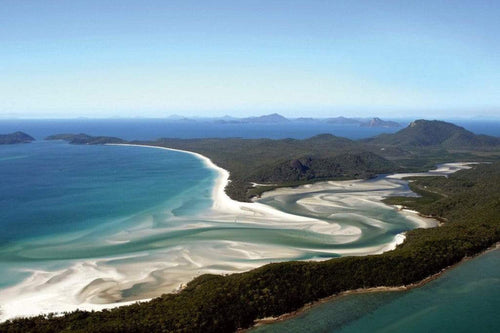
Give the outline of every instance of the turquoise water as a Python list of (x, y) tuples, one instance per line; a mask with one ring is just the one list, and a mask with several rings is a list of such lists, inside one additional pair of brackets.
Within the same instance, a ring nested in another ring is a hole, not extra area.
[[(205, 167), (199, 159), (185, 153), (136, 147), (88, 146), (75, 146), (60, 142), (41, 142), (30, 144), (0, 146), (0, 172), (2, 179), (0, 186), (0, 266), (0, 288), (18, 282), (29, 273), (20, 268), (55, 268), (65, 264), (53, 260), (103, 256), (113, 253), (126, 253), (126, 249), (110, 249), (106, 251), (99, 247), (97, 241), (92, 248), (85, 246), (102, 236), (141, 222), (145, 214), (163, 224), (162, 211), (168, 208), (173, 215), (193, 214), (211, 206), (211, 193), (215, 172)], [(50, 245), (70, 244), (64, 252), (60, 248), (50, 251)]]
[(229, 212), (212, 208), (212, 191), (218, 174), (192, 154), (143, 147), (70, 145), (63, 142), (38, 141), (33, 144), (0, 146), (0, 261), (0, 321), (13, 316), (82, 309), (93, 309), (95, 304), (110, 304), (154, 297), (174, 290), (202, 273), (225, 274), (244, 271), (273, 261), (322, 259), (344, 255), (380, 252), (393, 241), (396, 234), (415, 228), (417, 224), (394, 209), (379, 202), (380, 197), (395, 194), (411, 194), (404, 181), (379, 178), (367, 181), (339, 182), (312, 188), (282, 190), (277, 194), (264, 197), (261, 202), (275, 207), (253, 204)]
[[(0, 146), (0, 227), (3, 231), (0, 236), (0, 319), (20, 314), (36, 314), (40, 311), (65, 311), (95, 304), (105, 304), (149, 298), (173, 291), (196, 276), (205, 273), (224, 274), (245, 271), (273, 261), (321, 259), (352, 253), (370, 253), (381, 251), (394, 240), (396, 234), (416, 227), (415, 223), (400, 215), (397, 211), (363, 195), (363, 182), (347, 189), (295, 194), (281, 194), (261, 201), (292, 215), (285, 215), (277, 210), (269, 216), (270, 207), (253, 204), (242, 210), (229, 211), (213, 209), (212, 191), (218, 174), (192, 154), (143, 147), (70, 145), (63, 142), (38, 141), (33, 144)], [(405, 182), (394, 181), (379, 192), (373, 189), (369, 194), (386, 195), (392, 191), (408, 192)], [(317, 196), (323, 198), (321, 211), (314, 207), (300, 204), (301, 200), (313, 200)], [(251, 209), (265, 209), (261, 213)]]
[(197, 186), (201, 195), (191, 202), (191, 208), (195, 210), (210, 207), (209, 187), (212, 186), (213, 171), (203, 167), (202, 162), (192, 156), (177, 152), (134, 147), (86, 146), (71, 146), (62, 142), (38, 142), (27, 145), (12, 145), (0, 147), (0, 173), (2, 177), (2, 184), (0, 188), (0, 226), (3, 230), (0, 239), (2, 243), (59, 232), (74, 231), (96, 226), (106, 222), (119, 220), (146, 209), (162, 204), (166, 198), (174, 197), (187, 190)]
[(252, 330), (252, 332), (338, 332), (346, 333), (365, 332), (498, 332), (500, 325), (499, 309), (500, 305), (500, 250), (495, 250), (468, 261), (445, 273), (439, 278), (419, 288), (404, 292), (389, 292), (348, 295), (318, 306), (288, 321), (267, 325)]

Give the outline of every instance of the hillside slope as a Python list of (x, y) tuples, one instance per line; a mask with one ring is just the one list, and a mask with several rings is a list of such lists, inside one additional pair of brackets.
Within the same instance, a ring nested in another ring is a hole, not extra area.
[(28, 143), (34, 141), (35, 139), (29, 135), (23, 132), (18, 131), (13, 133), (0, 135), (0, 144), (9, 144)]
[(500, 138), (483, 135), (477, 135), (469, 131), (462, 127), (443, 121), (416, 120), (410, 123), (409, 126), (393, 134), (383, 134), (373, 138), (362, 140), (365, 142), (378, 145), (390, 145), (402, 147), (420, 147), (439, 146), (450, 149), (477, 148), (486, 148), (500, 145)]

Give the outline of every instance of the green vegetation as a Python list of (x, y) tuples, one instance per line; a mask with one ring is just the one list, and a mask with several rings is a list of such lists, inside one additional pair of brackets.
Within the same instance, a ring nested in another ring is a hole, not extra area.
[(371, 152), (362, 152), (360, 153), (342, 153), (332, 157), (326, 158), (315, 158), (310, 156), (283, 162), (274, 165), (273, 169), (270, 174), (266, 168), (259, 168), (253, 175), (253, 177), (267, 183), (280, 183), (284, 181), (293, 181), (316, 180), (336, 178), (369, 178), (381, 173), (385, 173), (395, 169), (394, 165), (389, 161)]
[(0, 144), (12, 144), (25, 143), (29, 143), (35, 140), (34, 138), (27, 134), (23, 132), (18, 131), (13, 133), (0, 135)]
[[(355, 141), (326, 134), (302, 140), (292, 139), (273, 140), (268, 139), (216, 138), (194, 139), (176, 139), (164, 138), (154, 141), (135, 141), (130, 143), (153, 145), (197, 152), (210, 158), (214, 163), (230, 172), (230, 182), (225, 190), (233, 200), (248, 201), (254, 196), (278, 186), (288, 186), (327, 180), (358, 179), (369, 178), (382, 173), (427, 171), (440, 163), (459, 161), (494, 161), (500, 159), (500, 139), (482, 135), (476, 135), (458, 126), (440, 121), (418, 120), (394, 134), (387, 134), (368, 139)], [(58, 134), (46, 139), (62, 139), (74, 144), (90, 144), (127, 143), (123, 140), (111, 137), (94, 137), (83, 134)], [(255, 187), (253, 183), (269, 185)]]
[[(427, 171), (440, 163), (459, 161), (494, 161), (500, 159), (500, 139), (482, 135), (476, 135), (458, 126), (440, 121), (418, 120), (394, 134), (385, 134), (369, 139), (355, 141), (326, 134), (302, 140), (290, 139), (275, 140), (265, 139), (216, 138), (183, 140), (179, 139), (162, 139), (151, 142), (135, 142), (141, 144), (149, 144), (198, 152), (212, 159), (216, 164), (229, 171), (231, 182), (225, 190), (232, 199), (246, 202), (252, 197), (277, 186), (294, 185), (315, 181), (366, 178), (382, 173)], [(252, 183), (272, 185), (255, 188)]]
[(82, 134), (58, 134), (49, 136), (44, 140), (62, 140), (67, 141), (72, 144), (92, 144), (96, 145), (101, 144), (111, 144), (126, 143), (126, 141), (122, 139), (114, 137), (102, 136), (98, 136), (96, 137), (80, 133)]
[(387, 199), (387, 202), (402, 204), (428, 215), (439, 216), (447, 221), (442, 227), (429, 229), (418, 229), (408, 232), (406, 241), (394, 250), (380, 255), (336, 258), (321, 262), (290, 262), (270, 264), (245, 273), (223, 276), (203, 275), (190, 282), (186, 289), (177, 294), (164, 295), (149, 302), (98, 312), (75, 311), (60, 317), (46, 316), (8, 321), (0, 325), (0, 332), (229, 332), (252, 325), (257, 318), (275, 316), (298, 309), (305, 304), (347, 290), (380, 286), (397, 286), (415, 283), (456, 263), (465, 257), (474, 255), (500, 241), (500, 162), (490, 164), (480, 164), (469, 170), (459, 171), (448, 178), (442, 177), (419, 178), (413, 181), (411, 186), (421, 194), (422, 198), (397, 197)]
[(466, 147), (475, 149), (480, 148), (486, 148), (498, 146), (500, 142), (499, 138), (483, 135), (476, 135), (473, 133), (453, 124), (442, 121), (415, 120), (408, 127), (394, 134), (385, 134), (372, 138), (363, 141), (377, 144), (394, 145), (402, 147), (420, 147), (439, 146), (447, 148), (462, 148)]
[[(272, 183), (276, 182), (289, 184), (293, 182), (305, 180), (315, 180), (312, 176), (316, 171), (310, 169), (306, 170), (294, 167), (294, 160), (317, 159), (321, 160), (330, 159), (331, 164), (336, 162), (331, 159), (337, 155), (346, 153), (356, 154), (363, 151), (357, 147), (357, 143), (348, 139), (336, 137), (331, 135), (320, 135), (312, 138), (303, 140), (289, 139), (278, 140), (266, 139), (217, 138), (207, 139), (191, 139), (187, 140), (175, 139), (162, 139), (152, 142), (139, 142), (139, 143), (155, 145), (192, 151), (200, 153), (208, 157), (218, 165), (229, 171), (231, 182), (225, 190), (231, 198), (241, 201), (248, 201), (250, 197), (249, 191), (253, 188), (252, 183)], [(357, 170), (360, 174), (366, 170), (361, 167)]]

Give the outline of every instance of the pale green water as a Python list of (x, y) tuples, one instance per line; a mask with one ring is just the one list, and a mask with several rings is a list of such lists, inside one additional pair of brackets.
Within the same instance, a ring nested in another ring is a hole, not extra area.
[(390, 292), (348, 295), (318, 306), (290, 320), (260, 327), (251, 332), (339, 332), (346, 333), (367, 332), (498, 332), (500, 327), (500, 250), (495, 250), (468, 261), (447, 272), (437, 279), (419, 288), (404, 292)]

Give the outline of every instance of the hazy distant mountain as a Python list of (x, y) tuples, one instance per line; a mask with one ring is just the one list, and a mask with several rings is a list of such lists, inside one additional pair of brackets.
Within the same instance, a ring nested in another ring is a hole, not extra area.
[(341, 116), (339, 117), (331, 118), (327, 118), (326, 121), (327, 123), (341, 125), (358, 125), (361, 127), (387, 127), (385, 128), (401, 127), (401, 124), (393, 121), (386, 121), (376, 117), (370, 119), (356, 118), (349, 118)]
[(177, 114), (172, 114), (174, 115), (171, 115), (165, 118), (168, 120), (183, 120), (188, 118)]
[(302, 122), (320, 122), (321, 120), (316, 118), (306, 117), (299, 117), (301, 118), (297, 118), (293, 119), (293, 121)]
[(249, 124), (256, 123), (254, 124), (277, 123), (285, 123), (291, 121), (280, 114), (275, 113), (267, 115), (253, 117), (239, 118), (233, 117), (226, 115), (220, 118), (212, 118), (213, 122), (221, 124)]
[(179, 115), (174, 114), (167, 117), (165, 119), (170, 122), (179, 122), (183, 123), (185, 122), (189, 123), (196, 122), (196, 120), (195, 119), (186, 117)]
[(417, 147), (436, 146), (442, 146), (446, 148), (453, 148), (458, 149), (466, 147), (483, 147), (500, 145), (500, 138), (483, 135), (477, 135), (461, 127), (448, 122), (433, 120), (434, 121), (422, 120), (416, 120), (409, 124), (409, 126), (393, 134), (384, 134), (364, 141), (376, 144), (382, 144), (402, 146), (413, 146)]
[(393, 127), (399, 127), (402, 125), (393, 121), (386, 121), (376, 117), (371, 119), (363, 118), (348, 118), (343, 116), (331, 118), (324, 118), (302, 117), (289, 119), (277, 113), (273, 113), (267, 115), (239, 118), (227, 115), (220, 117), (196, 118), (189, 118), (178, 115), (172, 115), (166, 118), (167, 121), (178, 122), (211, 122), (219, 124), (273, 124), (293, 122), (310, 123), (326, 123), (338, 125), (357, 125), (361, 127), (384, 127), (388, 128)]
[(368, 121), (369, 122), (364, 122), (360, 124), (360, 126), (365, 127), (381, 127), (390, 128), (401, 127), (401, 124), (393, 121), (385, 121), (377, 117), (375, 117)]
[(229, 115), (225, 115), (220, 118), (218, 119), (230, 121), (237, 120), (239, 119), (237, 118)]
[(233, 124), (242, 123), (241, 118), (238, 118), (227, 115), (224, 115), (224, 116), (217, 118), (211, 119), (214, 123), (223, 124)]
[(278, 113), (274, 113), (272, 114), (255, 117), (250, 117), (241, 119), (242, 122), (247, 123), (283, 123), (291, 121)]
[(18, 131), (13, 133), (8, 134), (0, 135), (0, 144), (9, 144), (28, 143), (34, 141), (35, 139), (29, 135), (23, 132)]
[(339, 117), (331, 118), (327, 118), (326, 121), (327, 123), (343, 125), (360, 125), (362, 124), (362, 120), (361, 119), (353, 118), (348, 118), (341, 116)]

